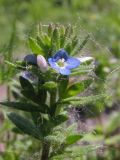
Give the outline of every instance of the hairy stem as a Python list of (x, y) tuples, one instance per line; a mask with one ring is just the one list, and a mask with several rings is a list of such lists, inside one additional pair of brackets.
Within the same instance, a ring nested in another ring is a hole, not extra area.
[(55, 102), (56, 98), (56, 91), (53, 91), (50, 96), (50, 107), (52, 107)]
[(8, 84), (7, 89), (7, 100), (10, 101), (11, 99), (11, 95), (10, 86)]
[[(44, 139), (42, 146), (42, 151), (41, 160), (49, 160), (49, 155), (50, 147), (50, 143), (45, 141)], [(52, 108), (54, 103), (55, 103), (56, 97), (56, 91), (53, 91), (50, 96), (50, 108)], [(51, 118), (53, 115), (54, 114), (51, 114)], [(54, 111), (53, 110), (53, 112), (54, 112)], [(51, 129), (52, 131), (52, 128)]]
[(42, 153), (41, 160), (49, 160), (49, 156), (50, 144), (47, 142), (43, 142), (42, 151)]

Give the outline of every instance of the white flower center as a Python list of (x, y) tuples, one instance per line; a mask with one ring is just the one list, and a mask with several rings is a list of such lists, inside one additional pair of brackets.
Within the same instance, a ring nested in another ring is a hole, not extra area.
[(63, 57), (61, 60), (60, 58), (57, 62), (57, 65), (60, 67), (64, 67), (65, 65), (65, 59)]

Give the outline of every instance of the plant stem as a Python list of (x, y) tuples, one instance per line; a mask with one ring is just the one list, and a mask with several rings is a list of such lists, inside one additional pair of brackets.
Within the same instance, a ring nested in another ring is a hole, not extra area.
[(55, 102), (56, 98), (56, 91), (53, 91), (50, 96), (50, 107), (52, 107)]
[(8, 84), (7, 89), (7, 100), (10, 101), (11, 97), (11, 95), (10, 86)]
[[(50, 147), (50, 143), (45, 141), (45, 139), (42, 144), (42, 151), (41, 160), (49, 160), (49, 155)], [(56, 91), (53, 91), (50, 96), (50, 108), (52, 108), (54, 103), (55, 103), (56, 97)], [(52, 116), (52, 115), (51, 114), (51, 116)], [(51, 129), (52, 131), (52, 128)]]
[(55, 115), (56, 105), (54, 105), (56, 100), (56, 90), (52, 92), (50, 96), (50, 113), (51, 117)]
[(47, 142), (43, 142), (42, 151), (42, 153), (41, 160), (49, 160), (49, 156), (50, 144)]

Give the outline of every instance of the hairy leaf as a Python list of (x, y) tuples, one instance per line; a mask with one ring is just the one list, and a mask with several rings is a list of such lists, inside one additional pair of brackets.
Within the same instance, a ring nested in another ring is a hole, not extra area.
[(21, 76), (19, 78), (21, 86), (23, 89), (27, 89), (31, 91), (32, 92), (34, 92), (34, 90), (33, 86), (30, 82), (30, 81), (25, 78)]
[(66, 138), (66, 143), (67, 145), (71, 145), (75, 143), (83, 137), (83, 135), (75, 134), (71, 135)]
[(30, 135), (35, 138), (40, 139), (42, 138), (42, 134), (41, 136), (40, 131), (35, 127), (37, 126), (35, 126), (29, 121), (23, 117), (15, 113), (12, 113), (8, 114), (8, 117), (16, 126), (17, 127), (23, 132), (26, 134)]
[(68, 118), (66, 115), (64, 115), (60, 114), (62, 115), (56, 115), (58, 116), (54, 117), (55, 118), (50, 121), (55, 124), (53, 125), (55, 126), (59, 125), (69, 119)]
[(59, 102), (59, 103), (64, 104), (72, 104), (70, 105), (77, 106), (82, 105), (90, 103), (96, 103), (94, 102), (102, 100), (106, 98), (106, 94), (98, 94), (100, 95), (96, 95), (84, 97), (73, 97), (64, 99)]
[(7, 101), (5, 102), (0, 102), (0, 104), (6, 106), (6, 107), (15, 109), (29, 112), (37, 112), (46, 113), (47, 111), (47, 105), (44, 104), (40, 106), (40, 105), (28, 103), (27, 101), (27, 103), (23, 102), (11, 102)]
[(108, 125), (106, 127), (106, 135), (109, 135), (113, 133), (116, 129), (120, 127), (120, 113), (114, 115), (113, 114), (109, 120)]
[(65, 96), (68, 97), (76, 96), (78, 94), (82, 92), (88, 87), (89, 87), (89, 86), (92, 82), (92, 80), (87, 80), (83, 81), (76, 83), (72, 84), (74, 85), (69, 86), (69, 87), (66, 91)]
[(33, 53), (38, 54), (42, 54), (43, 53), (41, 48), (40, 47), (37, 43), (36, 40), (30, 37), (29, 40), (29, 45)]
[(64, 97), (66, 89), (67, 89), (68, 82), (69, 80), (67, 76), (60, 76), (59, 79), (58, 90), (59, 88), (59, 95), (60, 97)]

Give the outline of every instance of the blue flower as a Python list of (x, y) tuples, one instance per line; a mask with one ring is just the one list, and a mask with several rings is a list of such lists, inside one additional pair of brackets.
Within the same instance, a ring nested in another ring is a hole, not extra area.
[(59, 51), (55, 53), (55, 55), (51, 58), (48, 59), (48, 61), (51, 67), (57, 71), (59, 73), (63, 75), (69, 75), (71, 73), (71, 69), (78, 67), (80, 65), (80, 61), (76, 58), (75, 58), (68, 56), (68, 54), (64, 49), (60, 49)]

